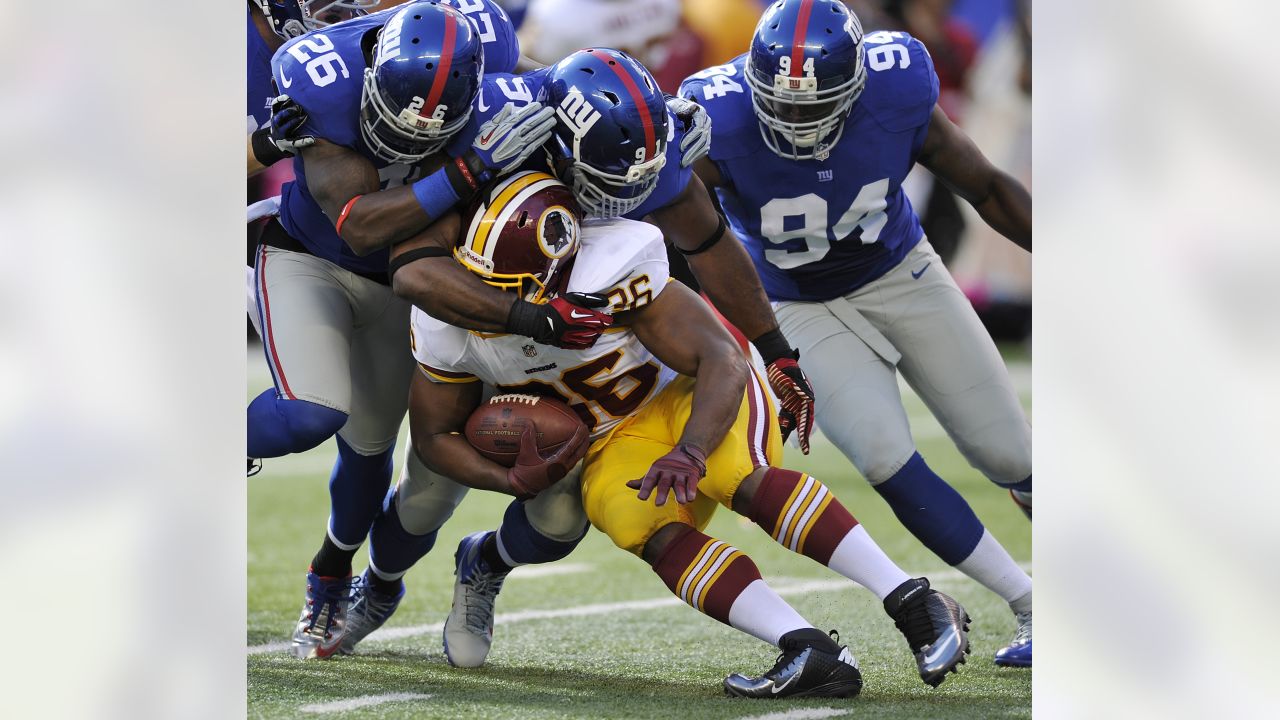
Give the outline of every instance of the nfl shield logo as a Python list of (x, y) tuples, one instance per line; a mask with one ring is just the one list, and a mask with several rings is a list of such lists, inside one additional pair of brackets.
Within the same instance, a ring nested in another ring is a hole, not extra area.
[(523, 346), (523, 350), (524, 354), (528, 357), (533, 357), (537, 356), (537, 351), (535, 345), (531, 344), (527, 344)]

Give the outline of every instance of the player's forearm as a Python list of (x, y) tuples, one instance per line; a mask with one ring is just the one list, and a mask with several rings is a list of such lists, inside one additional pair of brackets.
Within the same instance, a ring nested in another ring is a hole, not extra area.
[(355, 196), (332, 218), (341, 238), (358, 255), (363, 256), (407, 239), (426, 228), (435, 218), (427, 214), (414, 195), (411, 187), (406, 186)]
[[(470, 200), (478, 189), (476, 162), (473, 157), (459, 160), (450, 160), (426, 177), (410, 185), (354, 196), (332, 215), (341, 238), (359, 255), (365, 255), (405, 240), (422, 231), (455, 207)], [(325, 210), (333, 211), (337, 203), (332, 203)]]
[(747, 337), (753, 340), (778, 328), (770, 303), (747, 251), (732, 235), (732, 231), (726, 229), (727, 236), (704, 252), (688, 256), (688, 262), (699, 283), (720, 312)]
[(481, 332), (504, 332), (513, 306), (517, 299), (514, 294), (487, 285), (462, 267), (451, 257), (439, 257), (416, 261), (398, 270), (392, 277), (393, 292), (418, 307), (429, 315), (450, 325)]
[(247, 175), (251, 177), (264, 170), (266, 166), (258, 160), (253, 148), (252, 135), (248, 135), (246, 144), (247, 146)]
[(513, 495), (517, 494), (510, 487), (507, 469), (479, 454), (461, 434), (449, 433), (428, 434), (423, 438), (413, 437), (414, 449), (421, 461), (430, 469), (468, 487)]
[(1016, 179), (1004, 172), (997, 171), (992, 181), (989, 194), (983, 201), (974, 204), (975, 209), (989, 226), (1028, 252), (1032, 252), (1032, 201), (1030, 193)]
[(748, 368), (745, 360), (731, 343), (713, 356), (701, 358), (695, 377), (695, 384), (690, 415), (679, 442), (699, 447), (709, 455), (719, 446), (738, 416), (738, 411), (746, 388)]

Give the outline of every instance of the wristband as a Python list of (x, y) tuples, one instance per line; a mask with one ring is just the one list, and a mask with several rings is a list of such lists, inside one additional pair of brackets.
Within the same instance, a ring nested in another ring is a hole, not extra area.
[(775, 361), (784, 357), (799, 360), (799, 351), (792, 349), (779, 328), (774, 329), (761, 335), (752, 341), (759, 352), (765, 365), (769, 365)]
[(417, 201), (432, 220), (436, 220), (442, 216), (461, 200), (459, 193), (455, 190), (449, 178), (446, 167), (436, 171), (427, 177), (415, 182), (411, 187)]
[(726, 229), (726, 224), (722, 215), (717, 212), (718, 223), (717, 227), (710, 236), (694, 249), (687, 251), (676, 246), (677, 250), (686, 257), (698, 254), (706, 251), (718, 243), (725, 233)]
[(266, 127), (253, 132), (250, 136), (251, 149), (256, 160), (265, 167), (273, 164), (292, 155), (281, 150), (272, 142), (270, 135), (270, 127)]
[(545, 327), (543, 322), (544, 314), (538, 305), (521, 299), (517, 299), (509, 312), (505, 328), (507, 332), (537, 339), (540, 335), (544, 337), (550, 329)]

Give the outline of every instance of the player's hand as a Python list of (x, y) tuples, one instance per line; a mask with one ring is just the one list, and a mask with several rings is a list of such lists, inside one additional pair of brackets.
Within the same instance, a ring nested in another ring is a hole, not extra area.
[(309, 135), (297, 135), (308, 119), (307, 113), (286, 94), (282, 94), (272, 100), (272, 116), (270, 120), (270, 141), (283, 155), (292, 157), (299, 149), (313, 145), (316, 141), (316, 137)]
[(608, 298), (602, 295), (585, 293), (568, 293), (557, 297), (544, 304), (535, 304), (522, 300), (516, 301), (508, 318), (507, 327), (509, 332), (527, 336), (542, 344), (551, 345), (567, 349), (589, 349), (614, 321), (612, 316), (596, 309), (608, 305)]
[(682, 155), (681, 166), (687, 168), (709, 152), (711, 137), (711, 120), (705, 109), (697, 103), (681, 97), (669, 96), (665, 99), (667, 107), (682, 123), (684, 134), (680, 147)]
[(810, 450), (810, 436), (812, 431), (814, 416), (814, 394), (810, 383), (798, 364), (797, 357), (783, 357), (774, 360), (767, 365), (767, 377), (774, 394), (778, 397), (782, 405), (778, 420), (784, 443), (792, 432), (796, 431), (802, 453), (807, 455)]
[(550, 456), (544, 458), (538, 450), (534, 424), (530, 422), (523, 424), (520, 440), (520, 446), (515, 465), (508, 470), (508, 482), (520, 499), (532, 498), (567, 475), (585, 455), (589, 446), (589, 432), (583, 424), (564, 445)]
[(519, 108), (508, 104), (488, 121), (480, 126), (470, 151), (483, 169), (479, 179), (483, 182), (516, 168), (550, 139), (556, 123), (554, 110), (536, 101)]
[(655, 505), (660, 506), (665, 504), (669, 491), (673, 491), (677, 501), (682, 504), (693, 501), (696, 495), (698, 482), (706, 475), (706, 453), (702, 449), (690, 444), (680, 444), (652, 464), (644, 478), (630, 481), (626, 485), (633, 489), (639, 489), (638, 498), (644, 502), (656, 490)]

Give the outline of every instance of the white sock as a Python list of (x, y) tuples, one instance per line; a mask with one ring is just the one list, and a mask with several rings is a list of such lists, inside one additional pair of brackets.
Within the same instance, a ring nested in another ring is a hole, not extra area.
[(861, 524), (854, 527), (837, 546), (828, 563), (828, 567), (845, 577), (865, 587), (883, 601), (895, 589), (911, 578), (890, 559), (868, 534)]
[(1016, 563), (989, 531), (984, 530), (984, 534), (970, 555), (954, 567), (1000, 596), (1018, 612), (1030, 610), (1031, 600), (1032, 580)]
[(731, 626), (776, 647), (781, 636), (794, 630), (813, 627), (762, 580), (758, 578), (745, 587), (730, 607), (728, 619)]

